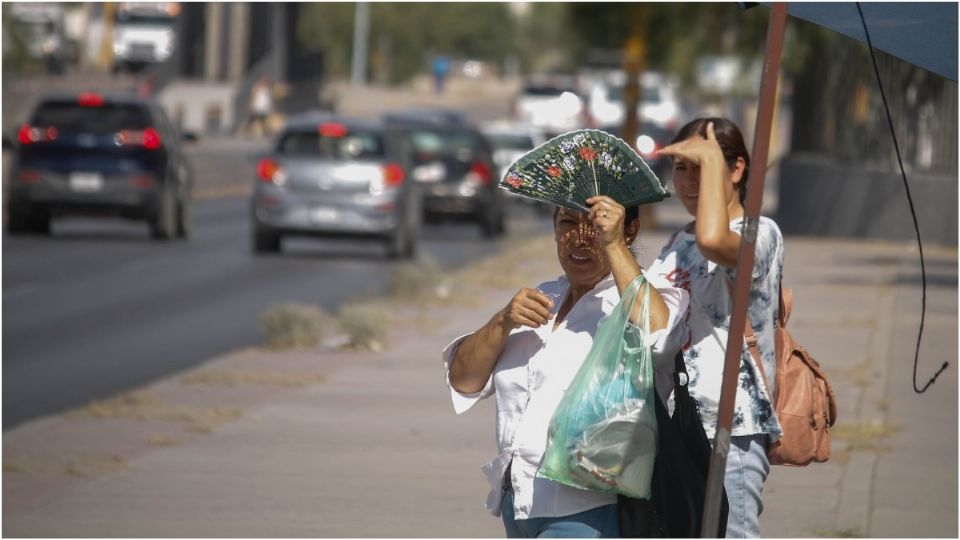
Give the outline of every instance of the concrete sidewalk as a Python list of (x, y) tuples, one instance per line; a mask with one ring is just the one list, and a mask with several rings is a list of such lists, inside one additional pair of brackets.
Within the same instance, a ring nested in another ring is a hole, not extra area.
[[(143, 536), (502, 537), (500, 522), (484, 513), (485, 481), (478, 467), (495, 455), (493, 403), (487, 402), (460, 418), (454, 415), (442, 380), (439, 352), (449, 340), (482, 324), (511, 297), (518, 282), (533, 285), (560, 272), (548, 238), (531, 243), (533, 261), (494, 260), (463, 280), (449, 299), (421, 304), (384, 303), (394, 320), (390, 347), (383, 353), (325, 349), (279, 353), (251, 349), (227, 354), (191, 371), (112, 400), (66, 414), (40, 419), (3, 433), (3, 536)], [(802, 468), (774, 468), (765, 487), (764, 536), (957, 537), (957, 250), (927, 248), (928, 283), (927, 314), (919, 374), (921, 385), (945, 359), (953, 365), (925, 395), (914, 395), (910, 376), (920, 307), (919, 264), (912, 245), (787, 238), (785, 281), (796, 290), (791, 330), (828, 371), (840, 401), (840, 417), (834, 432), (834, 455), (829, 463)], [(659, 232), (644, 235), (644, 261), (656, 255), (668, 234)]]

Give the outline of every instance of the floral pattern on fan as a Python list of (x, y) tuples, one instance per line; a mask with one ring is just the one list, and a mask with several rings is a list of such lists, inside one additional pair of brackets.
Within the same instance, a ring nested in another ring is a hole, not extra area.
[(596, 195), (608, 195), (625, 207), (657, 202), (669, 196), (656, 176), (640, 156), (621, 139), (603, 131), (584, 129), (562, 134), (526, 153), (511, 165), (500, 183), (501, 188), (516, 194), (554, 205), (582, 211), (588, 211), (587, 199)]

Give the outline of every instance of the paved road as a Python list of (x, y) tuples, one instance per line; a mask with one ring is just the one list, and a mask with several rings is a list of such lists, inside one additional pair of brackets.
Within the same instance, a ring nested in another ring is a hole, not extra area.
[[(271, 304), (287, 301), (313, 303), (333, 313), (346, 300), (386, 291), (394, 263), (386, 262), (381, 245), (333, 241), (296, 240), (285, 243), (283, 256), (257, 257), (250, 253), (246, 198), (235, 197), (200, 201), (194, 204), (194, 235), (189, 242), (162, 244), (149, 241), (146, 226), (136, 223), (82, 219), (55, 220), (52, 238), (3, 237), (3, 270), (3, 429), (31, 418), (65, 409), (166, 375), (232, 349), (260, 342), (257, 318)], [(477, 227), (467, 224), (424, 225), (421, 252), (445, 266), (454, 266), (498, 250), (502, 241), (482, 240)], [(548, 228), (549, 223), (518, 207), (511, 223), (512, 235)]]

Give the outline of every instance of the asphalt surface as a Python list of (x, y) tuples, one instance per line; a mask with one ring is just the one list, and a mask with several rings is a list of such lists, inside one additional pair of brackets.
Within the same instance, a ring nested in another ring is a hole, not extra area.
[[(141, 385), (195, 365), (211, 357), (261, 342), (257, 319), (270, 305), (282, 302), (310, 303), (335, 314), (341, 303), (387, 292), (394, 263), (386, 259), (380, 243), (305, 240), (285, 241), (282, 257), (255, 257), (250, 250), (247, 199), (256, 155), (268, 147), (268, 139), (206, 137), (198, 144), (186, 145), (196, 181), (192, 213), (194, 234), (188, 242), (158, 243), (149, 240), (146, 224), (132, 222), (70, 218), (54, 221), (51, 238), (2, 236), (3, 272), (3, 429)], [(457, 83), (442, 97), (432, 95), (428, 86), (403, 89), (342, 88), (339, 106), (344, 115), (370, 116), (414, 106), (440, 106), (458, 109), (476, 122), (505, 115), (510, 86)], [(511, 237), (548, 229), (549, 223), (522, 206), (509, 216), (508, 236), (499, 242), (482, 239), (476, 226), (468, 224), (424, 224), (419, 252), (449, 269), (492, 253)], [(102, 74), (76, 73), (66, 77), (41, 77), (5, 83), (3, 87), (5, 121), (22, 116), (36, 97), (47, 90), (85, 88), (116, 89), (130, 86), (130, 79)], [(4, 173), (8, 173), (9, 156), (4, 152)]]
[[(395, 263), (386, 259), (381, 243), (302, 239), (286, 240), (281, 256), (254, 256), (249, 247), (248, 200), (244, 197), (227, 197), (193, 203), (194, 236), (187, 242), (157, 243), (149, 239), (146, 226), (135, 222), (83, 219), (54, 221), (52, 237), (3, 237), (3, 429), (7, 429), (28, 419), (66, 409), (167, 375), (229, 350), (261, 343), (257, 317), (273, 303), (292, 302), (315, 304), (332, 313), (345, 301), (387, 292)], [(419, 252), (448, 268), (495, 252), (508, 237), (495, 241), (483, 239), (474, 224), (424, 224)], [(514, 209), (509, 234), (520, 235), (548, 229), (549, 223), (523, 208)]]

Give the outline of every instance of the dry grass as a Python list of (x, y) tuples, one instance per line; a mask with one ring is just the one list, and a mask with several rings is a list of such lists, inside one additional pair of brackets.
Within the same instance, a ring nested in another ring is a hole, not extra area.
[(886, 452), (890, 448), (881, 443), (891, 435), (900, 431), (900, 427), (877, 421), (854, 424), (838, 424), (831, 429), (832, 438), (846, 443), (845, 450), (849, 452), (859, 451), (874, 452)]
[(390, 296), (398, 301), (425, 303), (438, 299), (444, 299), (449, 297), (454, 287), (453, 281), (433, 259), (423, 258), (396, 266), (391, 273)]
[(69, 417), (82, 418), (82, 417), (104, 419), (122, 418), (145, 421), (160, 420), (186, 423), (191, 430), (198, 429), (203, 432), (208, 432), (219, 425), (239, 418), (240, 412), (236, 409), (224, 407), (211, 407), (201, 408), (168, 404), (145, 392), (131, 392), (109, 399), (95, 402), (68, 414)]
[(46, 459), (40, 458), (10, 457), (4, 457), (3, 469), (4, 473), (35, 475), (62, 476), (67, 475), (88, 478), (125, 468), (127, 464), (120, 456), (81, 456), (77, 457), (59, 459), (55, 458)]
[(871, 385), (875, 379), (871, 362), (869, 357), (864, 357), (862, 361), (855, 365), (849, 368), (843, 368), (835, 370), (837, 374), (846, 377), (856, 386), (861, 388), (865, 388)]
[(204, 370), (185, 375), (179, 379), (182, 384), (224, 387), (255, 386), (261, 386), (285, 388), (299, 388), (326, 382), (324, 375), (313, 373), (294, 373), (246, 371)]
[(349, 338), (349, 346), (356, 349), (369, 350), (377, 352), (384, 350), (388, 342), (390, 321), (387, 311), (373, 304), (347, 304), (341, 307), (338, 320), (341, 327)]
[(265, 340), (265, 346), (269, 349), (280, 350), (310, 348), (314, 347), (327, 336), (336, 331), (336, 321), (332, 316), (315, 306), (293, 303), (286, 303), (272, 306), (260, 316), (260, 328)]
[(149, 436), (145, 439), (148, 445), (154, 447), (168, 447), (178, 445), (185, 441), (180, 438), (164, 435), (159, 435), (155, 434)]
[(835, 530), (819, 530), (815, 533), (817, 537), (834, 538), (856, 538), (867, 537), (858, 527), (852, 527), (850, 528), (846, 528)]

